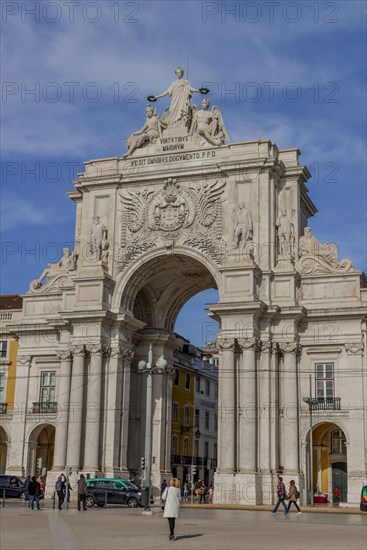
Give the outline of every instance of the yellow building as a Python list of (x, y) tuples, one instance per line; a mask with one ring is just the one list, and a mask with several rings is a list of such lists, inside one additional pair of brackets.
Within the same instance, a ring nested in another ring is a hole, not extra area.
[(16, 378), (16, 360), (18, 348), (18, 342), (10, 332), (5, 328), (7, 323), (16, 319), (17, 315), (20, 316), (22, 309), (22, 298), (16, 294), (0, 296), (0, 474), (5, 473), (7, 458), (7, 453), (9, 438), (9, 431), (6, 426), (11, 419), (14, 406), (14, 401)]

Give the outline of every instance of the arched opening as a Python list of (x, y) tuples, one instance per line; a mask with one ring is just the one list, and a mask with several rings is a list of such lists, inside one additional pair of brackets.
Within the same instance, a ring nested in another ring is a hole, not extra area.
[(0, 427), (0, 474), (4, 474), (6, 469), (7, 453), (7, 435), (3, 427), (1, 425)]
[(32, 475), (41, 474), (46, 475), (48, 471), (52, 469), (54, 457), (55, 431), (55, 427), (49, 424), (38, 426), (32, 431), (29, 437), (28, 471)]
[[(329, 502), (335, 501), (335, 489), (338, 488), (340, 492), (340, 502), (346, 502), (348, 490), (347, 479), (347, 457), (346, 436), (343, 430), (339, 426), (332, 422), (325, 422), (316, 426), (313, 430), (313, 463), (312, 484), (316, 503), (319, 497), (323, 499), (322, 495), (326, 495)], [(308, 452), (308, 465), (309, 463), (309, 450)], [(309, 442), (309, 433), (307, 438)]]

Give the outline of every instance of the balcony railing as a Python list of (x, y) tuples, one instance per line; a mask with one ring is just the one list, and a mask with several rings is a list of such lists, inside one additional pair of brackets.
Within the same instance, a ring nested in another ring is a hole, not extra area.
[(180, 455), (172, 454), (171, 457), (171, 463), (174, 464), (181, 464), (181, 457)]
[(57, 413), (57, 408), (58, 403), (56, 402), (34, 402), (33, 405), (33, 413)]
[(217, 466), (217, 460), (212, 458), (197, 457), (176, 455), (171, 455), (171, 462), (174, 466), (179, 464), (186, 465), (203, 466), (210, 469), (210, 468), (215, 469)]
[(7, 403), (0, 403), (0, 415), (8, 414), (7, 413)]
[(322, 397), (324, 398), (308, 398), (307, 402), (311, 410), (340, 410), (341, 408), (340, 402), (341, 398)]

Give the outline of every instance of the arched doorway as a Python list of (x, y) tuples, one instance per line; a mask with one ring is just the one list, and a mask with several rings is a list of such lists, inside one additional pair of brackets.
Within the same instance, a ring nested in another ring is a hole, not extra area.
[(7, 445), (8, 441), (6, 432), (2, 426), (0, 426), (0, 474), (4, 474), (6, 469), (7, 453)]
[(29, 437), (28, 472), (33, 475), (42, 473), (44, 476), (50, 470), (52, 469), (54, 456), (55, 430), (55, 426), (48, 424), (44, 425), (38, 426), (32, 431)]
[[(171, 366), (174, 362), (173, 354), (182, 339), (175, 332), (175, 325), (177, 317), (185, 303), (196, 294), (208, 289), (219, 289), (220, 275), (215, 265), (201, 254), (178, 247), (174, 253), (165, 254), (153, 252), (148, 253), (145, 263), (140, 262), (130, 267), (124, 274), (117, 286), (116, 294), (120, 293), (120, 311), (130, 312), (132, 316), (131, 324), (136, 323), (131, 338), (134, 345), (135, 361), (146, 360), (149, 347), (152, 343), (154, 363), (162, 353)], [(171, 471), (171, 449), (172, 403), (172, 381), (162, 376), (154, 376), (153, 381), (153, 454), (152, 477), (154, 486), (159, 488), (161, 481), (160, 476), (166, 477)], [(134, 415), (130, 415), (128, 454), (128, 467), (135, 468), (140, 457), (144, 455), (145, 412), (146, 377), (131, 369), (130, 411), (134, 411)]]
[(347, 457), (346, 436), (343, 430), (339, 426), (332, 422), (325, 422), (313, 428), (313, 486), (314, 494), (322, 493), (328, 495), (329, 502), (332, 502), (335, 488), (339, 486), (341, 498), (341, 502), (346, 502), (348, 490), (347, 479)]

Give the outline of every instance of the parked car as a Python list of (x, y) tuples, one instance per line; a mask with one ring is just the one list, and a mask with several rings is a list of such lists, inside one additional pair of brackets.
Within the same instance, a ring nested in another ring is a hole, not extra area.
[(95, 478), (91, 479), (87, 479), (87, 490), (86, 503), (87, 507), (91, 507), (96, 504), (101, 507), (107, 504), (124, 504), (132, 508), (141, 506), (141, 492), (137, 486), (127, 480), (116, 478)]
[[(0, 475), (0, 498), (3, 498), (4, 491), (5, 489), (5, 498), (19, 498), (22, 500), (26, 500), (26, 493), (25, 484), (26, 478), (19, 476)], [(41, 488), (40, 499), (44, 499), (44, 494)]]
[(367, 513), (367, 485), (366, 485), (362, 488), (361, 492), (360, 509), (362, 511), (366, 511)]

